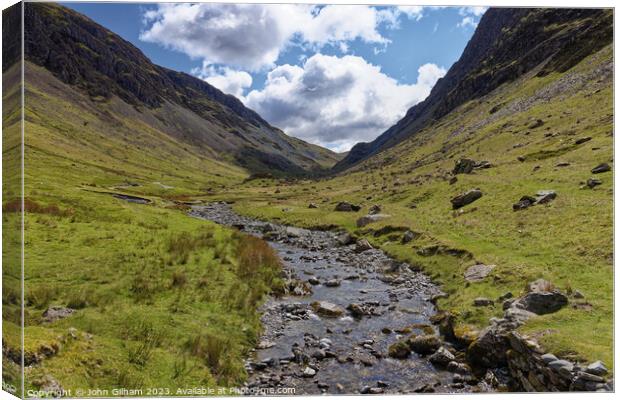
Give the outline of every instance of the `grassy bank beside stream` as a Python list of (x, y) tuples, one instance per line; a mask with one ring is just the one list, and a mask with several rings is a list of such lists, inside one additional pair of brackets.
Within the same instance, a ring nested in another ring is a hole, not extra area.
[[(524, 292), (527, 283), (539, 278), (547, 279), (570, 297), (570, 304), (558, 312), (531, 319), (520, 330), (537, 338), (547, 350), (574, 361), (602, 360), (613, 368), (613, 172), (594, 174), (590, 171), (599, 164), (613, 162), (613, 118), (610, 76), (601, 77), (601, 70), (608, 70), (612, 50), (608, 46), (563, 74), (553, 74), (543, 77), (527, 76), (480, 99), (466, 104), (409, 140), (369, 160), (345, 174), (318, 181), (294, 181), (255, 180), (207, 198), (235, 200), (235, 211), (258, 218), (304, 227), (339, 227), (367, 240), (395, 257), (419, 267), (440, 284), (449, 297), (438, 301), (439, 308), (455, 312), (460, 331), (473, 332), (487, 325), (489, 318), (500, 316), (503, 311), (498, 298), (508, 292), (516, 296)], [(558, 196), (553, 202), (514, 212), (511, 206), (525, 195), (534, 196), (539, 190), (554, 190)], [(462, 157), (489, 161), (493, 167), (458, 175), (455, 184), (449, 182), (455, 162)], [(483, 282), (467, 283), (463, 276), (465, 269), (476, 263), (497, 265)], [(458, 210), (451, 209), (450, 198), (473, 188), (482, 189), (482, 198)], [(377, 203), (387, 218), (359, 229), (355, 222)], [(360, 212), (335, 212), (334, 207), (341, 200), (362, 206)], [(493, 307), (475, 307), (472, 301), (480, 296), (495, 300)], [(416, 232), (416, 239), (406, 244), (400, 243), (404, 230)], [(584, 182), (592, 177), (601, 182), (590, 189)]]

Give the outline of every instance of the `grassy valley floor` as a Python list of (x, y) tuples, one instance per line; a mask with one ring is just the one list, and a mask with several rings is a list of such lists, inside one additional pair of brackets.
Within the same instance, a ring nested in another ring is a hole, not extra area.
[[(26, 396), (29, 390), (71, 390), (75, 398), (78, 389), (152, 388), (233, 387), (245, 381), (244, 356), (254, 346), (261, 329), (258, 308), (266, 294), (281, 287), (279, 259), (265, 242), (206, 221), (187, 216), (186, 198), (240, 183), (248, 173), (221, 160), (213, 160), (140, 123), (138, 111), (122, 109), (116, 98), (92, 110), (86, 98), (70, 99), (66, 96), (82, 96), (68, 87), (40, 90), (41, 86), (51, 82), (44, 71), (31, 66), (29, 72), (41, 78), (26, 88), (25, 193), (25, 379)], [(19, 252), (19, 175), (7, 172), (3, 196), (3, 225), (6, 233), (3, 237), (4, 278), (3, 293), (3, 381), (19, 388), (20, 310), (19, 264), (9, 265)], [(3, 158), (19, 165), (19, 123), (5, 114), (6, 137)], [(138, 196), (149, 204), (130, 202), (114, 195)], [(55, 308), (60, 317), (45, 312)], [(101, 119), (100, 111), (108, 116), (105, 124)], [(111, 133), (110, 120), (116, 121)]]
[[(544, 277), (570, 296), (570, 305), (557, 312), (532, 319), (519, 330), (536, 337), (547, 350), (565, 358), (582, 361), (602, 360), (613, 368), (613, 172), (594, 175), (591, 170), (600, 163), (613, 163), (613, 142), (612, 47), (608, 46), (565, 73), (538, 77), (534, 71), (515, 82), (501, 87), (489, 95), (467, 103), (407, 141), (338, 176), (318, 181), (288, 181), (256, 180), (226, 190), (205, 200), (235, 200), (235, 211), (255, 217), (305, 227), (340, 227), (368, 240), (397, 258), (419, 266), (444, 288), (450, 297), (438, 301), (438, 307), (456, 313), (460, 333), (474, 332), (487, 325), (489, 318), (501, 316), (502, 308), (498, 298), (509, 291), (517, 297), (531, 280)], [(459, 175), (455, 184), (448, 183), (455, 161), (463, 157), (489, 161), (493, 167)], [(558, 198), (550, 203), (515, 212), (511, 207), (524, 195), (534, 196), (540, 190), (555, 190)], [(484, 282), (467, 283), (462, 273), (476, 262), (497, 266)], [(452, 210), (450, 198), (473, 188), (482, 189), (482, 198), (458, 210)], [(355, 222), (377, 203), (388, 218), (359, 229)], [(360, 212), (335, 212), (334, 207), (340, 200), (362, 205)], [(493, 307), (474, 307), (473, 299), (484, 296), (497, 301)], [(400, 242), (404, 229), (419, 233), (414, 241), (404, 245)], [(602, 183), (592, 189), (584, 184), (591, 176)]]

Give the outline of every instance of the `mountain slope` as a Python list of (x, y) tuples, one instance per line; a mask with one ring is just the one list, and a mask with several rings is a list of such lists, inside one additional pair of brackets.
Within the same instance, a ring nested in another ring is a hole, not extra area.
[(45, 68), (61, 81), (87, 93), (93, 102), (106, 103), (115, 96), (140, 112), (150, 112), (165, 125), (162, 131), (179, 141), (210, 157), (235, 163), (253, 172), (267, 172), (303, 174), (331, 166), (338, 156), (330, 151), (288, 136), (278, 129), (271, 126), (256, 113), (246, 107), (233, 96), (225, 94), (200, 79), (152, 64), (142, 52), (126, 41), (82, 15), (67, 8), (52, 4), (30, 3), (25, 6), (25, 57), (27, 61)]
[[(307, 181), (293, 185), (270, 187), (251, 182), (219, 195), (219, 199), (236, 200), (235, 210), (263, 219), (303, 226), (337, 226), (402, 260), (423, 270), (439, 284), (448, 296), (437, 301), (438, 308), (454, 313), (456, 330), (462, 339), (473, 337), (495, 317), (503, 316), (502, 304), (508, 292), (517, 297), (523, 294), (527, 283), (543, 277), (569, 297), (569, 304), (560, 311), (531, 318), (518, 330), (539, 342), (545, 351), (578, 362), (602, 360), (613, 369), (613, 299), (614, 249), (613, 244), (614, 150), (614, 54), (611, 42), (564, 71), (556, 70), (546, 73), (544, 63), (482, 96), (468, 100), (399, 143), (360, 162), (350, 169), (319, 182)], [(523, 197), (550, 190), (558, 195), (553, 201), (513, 212), (513, 205)], [(468, 282), (463, 275), (474, 264), (494, 265), (492, 272), (480, 282)], [(470, 205), (454, 210), (450, 200), (477, 187), (483, 195)], [(357, 223), (376, 203), (388, 217), (360, 228)], [(463, 158), (473, 159), (486, 167), (456, 175), (452, 172), (458, 160)], [(360, 212), (336, 212), (334, 207), (343, 200), (361, 206)], [(473, 301), (481, 296), (495, 302), (489, 307), (477, 307)], [(609, 172), (593, 173), (593, 168), (605, 162), (612, 168)], [(408, 241), (403, 240), (406, 230), (413, 232)], [(557, 53), (560, 59), (576, 53)], [(318, 208), (307, 208), (311, 202)]]
[(540, 67), (538, 74), (544, 76), (552, 72), (564, 72), (585, 57), (599, 50), (613, 40), (613, 11), (592, 9), (542, 9), (492, 8), (486, 12), (460, 58), (436, 84), (427, 99), (408, 110), (406, 116), (372, 142), (356, 144), (344, 159), (337, 164), (334, 169), (340, 171), (395, 145), (447, 114), (458, 106), (488, 93), (507, 82), (511, 82), (536, 67)]

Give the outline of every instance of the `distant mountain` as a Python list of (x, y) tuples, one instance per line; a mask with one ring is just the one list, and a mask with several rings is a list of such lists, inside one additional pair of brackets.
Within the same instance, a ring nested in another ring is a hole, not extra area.
[(297, 174), (313, 173), (330, 167), (340, 158), (337, 154), (325, 149), (288, 136), (268, 123), (255, 112), (247, 108), (235, 97), (224, 93), (198, 78), (155, 65), (137, 48), (117, 35), (84, 16), (65, 7), (49, 3), (26, 3), (25, 8), (25, 60), (51, 72), (54, 77), (88, 95), (92, 101), (103, 104), (115, 97), (142, 113), (152, 114), (158, 121), (159, 129), (175, 140), (211, 157), (236, 164), (254, 173)]
[(555, 72), (564, 72), (584, 58), (611, 43), (613, 39), (613, 9), (490, 8), (483, 16), (477, 28), (459, 60), (452, 66), (445, 76), (437, 82), (427, 99), (411, 108), (402, 119), (372, 142), (356, 144), (345, 158), (334, 167), (334, 171), (342, 171), (405, 140), (466, 102), (489, 93), (503, 84), (514, 80), (536, 67), (541, 68), (537, 75), (542, 76)]

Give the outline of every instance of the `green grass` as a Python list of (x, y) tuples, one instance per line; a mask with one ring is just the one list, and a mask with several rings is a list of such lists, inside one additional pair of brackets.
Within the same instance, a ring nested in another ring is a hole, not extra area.
[[(171, 390), (197, 386), (226, 387), (240, 384), (246, 378), (242, 362), (260, 333), (258, 307), (269, 292), (280, 287), (280, 262), (270, 247), (260, 240), (186, 215), (187, 207), (177, 201), (243, 180), (248, 175), (243, 170), (189, 150), (174, 140), (116, 111), (113, 104), (100, 104), (114, 124), (62, 96), (80, 95), (69, 92), (62, 94), (41, 90), (35, 85), (27, 88), (25, 179), (25, 355), (32, 362), (25, 373), (25, 389), (39, 389), (49, 375), (66, 390), (165, 387)], [(20, 311), (19, 272), (19, 179), (7, 169), (3, 171), (13, 184), (4, 186), (3, 199), (4, 255), (3, 325), (4, 347), (17, 354), (12, 360), (4, 357), (4, 381), (19, 386)], [(41, 316), (49, 306), (71, 307), (77, 311), (72, 316), (49, 323)], [(153, 201), (149, 205), (131, 203), (112, 197), (112, 192), (145, 196)], [(5, 147), (4, 160), (18, 161), (18, 147)]]
[[(612, 348), (613, 316), (613, 177), (611, 173), (597, 175), (604, 183), (592, 190), (580, 188), (591, 175), (590, 170), (600, 163), (613, 161), (613, 96), (611, 79), (601, 80), (595, 68), (611, 59), (611, 48), (607, 47), (583, 61), (565, 74), (552, 74), (543, 78), (527, 77), (499, 89), (483, 98), (467, 103), (410, 139), (339, 176), (319, 181), (253, 181), (206, 198), (236, 200), (235, 210), (248, 215), (302, 226), (337, 225), (359, 235), (365, 234), (355, 226), (356, 219), (365, 214), (371, 205), (379, 203), (390, 218), (366, 227), (377, 230), (385, 226), (405, 226), (423, 235), (407, 245), (400, 244), (398, 237), (366, 235), (371, 242), (399, 259), (408, 261), (423, 268), (451, 296), (438, 302), (439, 307), (454, 312), (460, 326), (478, 329), (487, 325), (489, 317), (502, 315), (501, 307), (484, 308), (472, 307), (473, 299), (483, 296), (495, 299), (509, 291), (516, 295), (522, 293), (527, 282), (544, 277), (566, 292), (578, 290), (586, 296), (583, 300), (572, 299), (570, 306), (557, 313), (532, 319), (520, 330), (537, 337), (548, 351), (581, 361), (603, 360), (608, 366), (613, 366)], [(458, 175), (458, 183), (449, 186), (447, 176), (460, 156), (490, 161), (495, 167), (466, 175)], [(555, 190), (559, 196), (552, 203), (514, 212), (511, 206), (522, 196), (549, 189)], [(463, 272), (476, 262), (498, 265), (484, 282), (466, 284)], [(417, 250), (430, 245), (439, 245), (470, 251), (474, 258), (439, 255), (428, 257), (418, 255)], [(450, 198), (472, 188), (480, 188), (484, 194), (481, 199), (457, 212), (451, 209)], [(334, 204), (343, 200), (361, 204), (363, 208), (359, 213), (333, 212)], [(583, 76), (585, 84), (573, 86), (557, 83), (568, 74)], [(535, 119), (542, 119), (545, 125), (532, 129), (528, 127)], [(574, 145), (576, 139), (587, 136), (593, 139), (581, 145)], [(493, 115), (489, 112), (496, 103), (505, 105)], [(309, 202), (318, 203), (319, 209), (308, 209)], [(555, 167), (559, 162), (570, 162), (569, 167)], [(524, 163), (517, 160), (518, 156), (525, 156)]]

